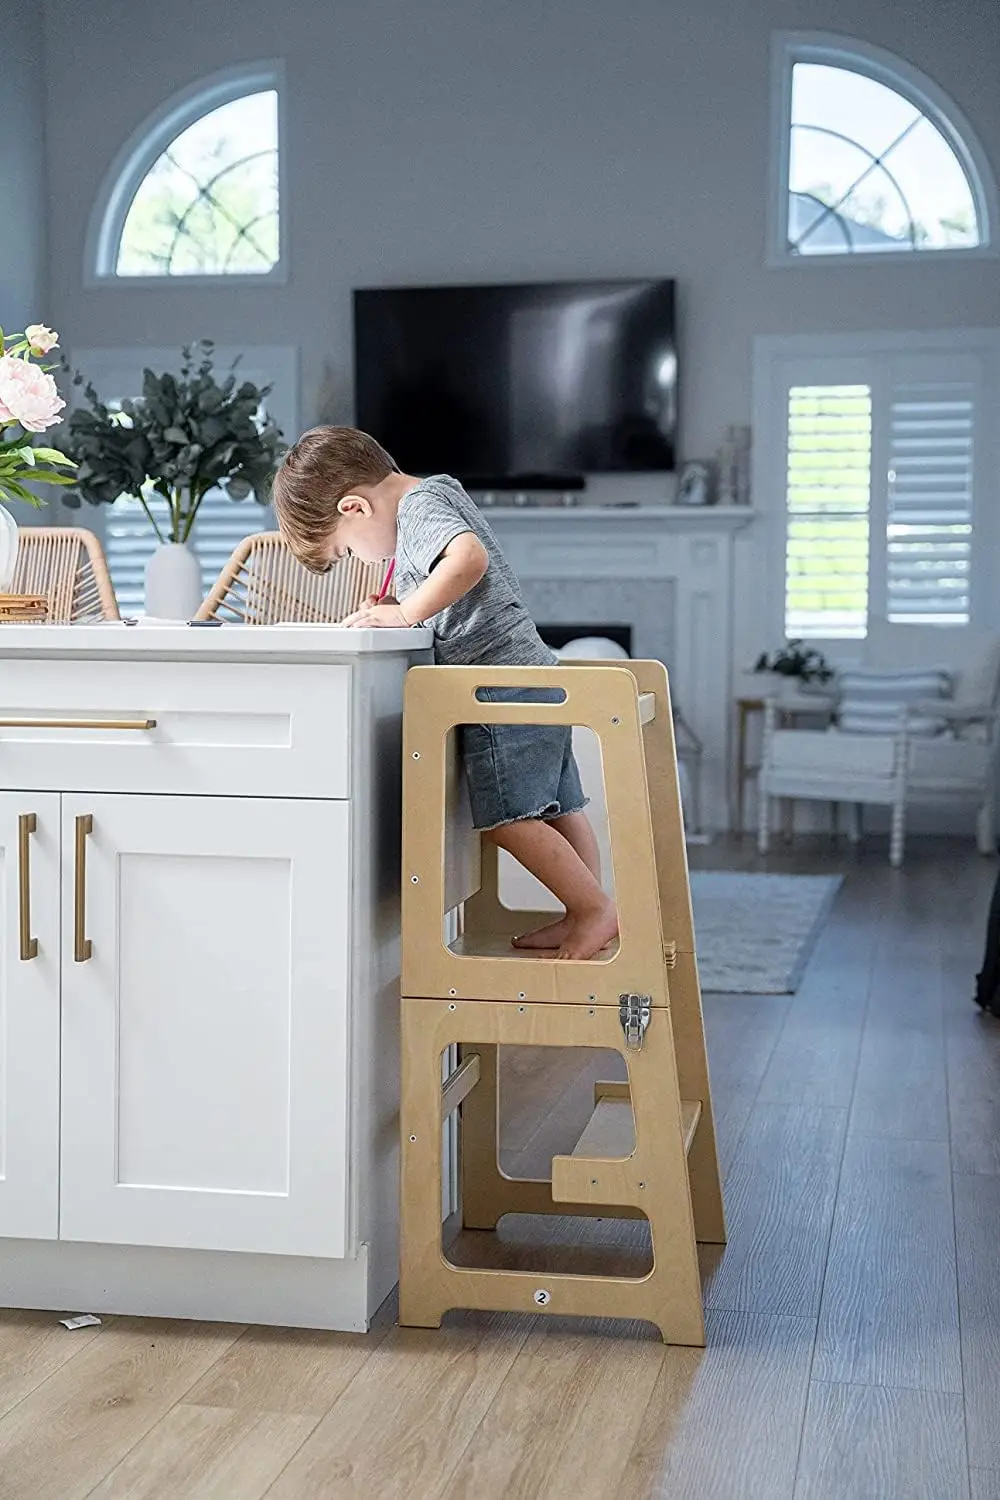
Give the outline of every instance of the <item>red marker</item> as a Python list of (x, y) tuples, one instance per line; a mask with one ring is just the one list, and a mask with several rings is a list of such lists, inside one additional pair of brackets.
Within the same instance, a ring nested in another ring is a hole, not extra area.
[(385, 599), (391, 584), (394, 575), (395, 567), (395, 557), (389, 563), (381, 589), (378, 595), (376, 603), (379, 604)]

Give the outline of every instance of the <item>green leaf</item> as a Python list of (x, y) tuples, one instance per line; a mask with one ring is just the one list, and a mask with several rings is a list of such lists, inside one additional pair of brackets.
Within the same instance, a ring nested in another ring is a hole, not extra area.
[(4, 478), (2, 482), (2, 487), (5, 493), (30, 505), (34, 508), (42, 508), (44, 502), (37, 496), (12, 479)]
[(51, 464), (62, 464), (72, 468), (76, 466), (74, 461), (59, 450), (41, 447), (35, 447), (34, 452), (35, 458)]
[(124, 493), (141, 497), (148, 480), (171, 508), (171, 527), (187, 524), (205, 492), (217, 486), (226, 487), (234, 502), (268, 491), (283, 444), (280, 431), (263, 409), (269, 386), (262, 390), (246, 379), (238, 385), (233, 370), (217, 381), (212, 371), (212, 345), (206, 340), (187, 347), (179, 373), (143, 371), (142, 395), (121, 404), (131, 427), (121, 427), (121, 414), (112, 413), (89, 385), (87, 405), (70, 414), (65, 458), (36, 455), (50, 469), (77, 464), (77, 471), (68, 484), (68, 503), (106, 504)]
[(76, 483), (75, 476), (71, 475), (60, 474), (54, 471), (35, 468), (30, 477), (32, 483), (41, 483), (68, 486)]

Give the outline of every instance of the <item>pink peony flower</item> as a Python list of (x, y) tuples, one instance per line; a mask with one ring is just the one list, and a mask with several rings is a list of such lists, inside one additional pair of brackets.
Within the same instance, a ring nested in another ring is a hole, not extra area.
[(65, 405), (51, 375), (26, 360), (10, 355), (3, 355), (0, 359), (0, 427), (17, 421), (26, 431), (41, 432), (62, 420), (58, 415)]
[(37, 356), (47, 354), (58, 345), (58, 336), (55, 331), (42, 324), (34, 324), (26, 327), (24, 331), (24, 335), (28, 342), (32, 353)]

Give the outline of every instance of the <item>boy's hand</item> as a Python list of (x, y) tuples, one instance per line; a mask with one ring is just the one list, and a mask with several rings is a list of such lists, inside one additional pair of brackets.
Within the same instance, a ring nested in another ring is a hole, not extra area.
[(360, 628), (410, 628), (410, 623), (403, 615), (401, 608), (397, 603), (384, 601), (380, 604), (367, 601), (364, 606), (344, 619), (342, 623), (345, 627)]

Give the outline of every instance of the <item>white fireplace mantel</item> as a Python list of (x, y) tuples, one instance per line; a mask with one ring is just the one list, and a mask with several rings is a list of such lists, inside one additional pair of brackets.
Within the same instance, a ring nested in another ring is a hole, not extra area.
[(528, 606), (541, 626), (629, 624), (632, 629), (634, 655), (662, 658), (669, 667), (674, 698), (704, 745), (704, 814), (708, 826), (726, 826), (729, 722), (732, 691), (734, 552), (740, 534), (758, 515), (749, 507), (646, 506), (626, 507), (489, 507), (484, 512), (522, 584)]
[(570, 528), (577, 524), (593, 528), (620, 524), (637, 529), (655, 528), (666, 531), (738, 532), (751, 523), (759, 513), (747, 506), (699, 506), (662, 505), (554, 506), (484, 506), (483, 512), (490, 524), (499, 527), (513, 520), (532, 528), (553, 526), (561, 529)]

